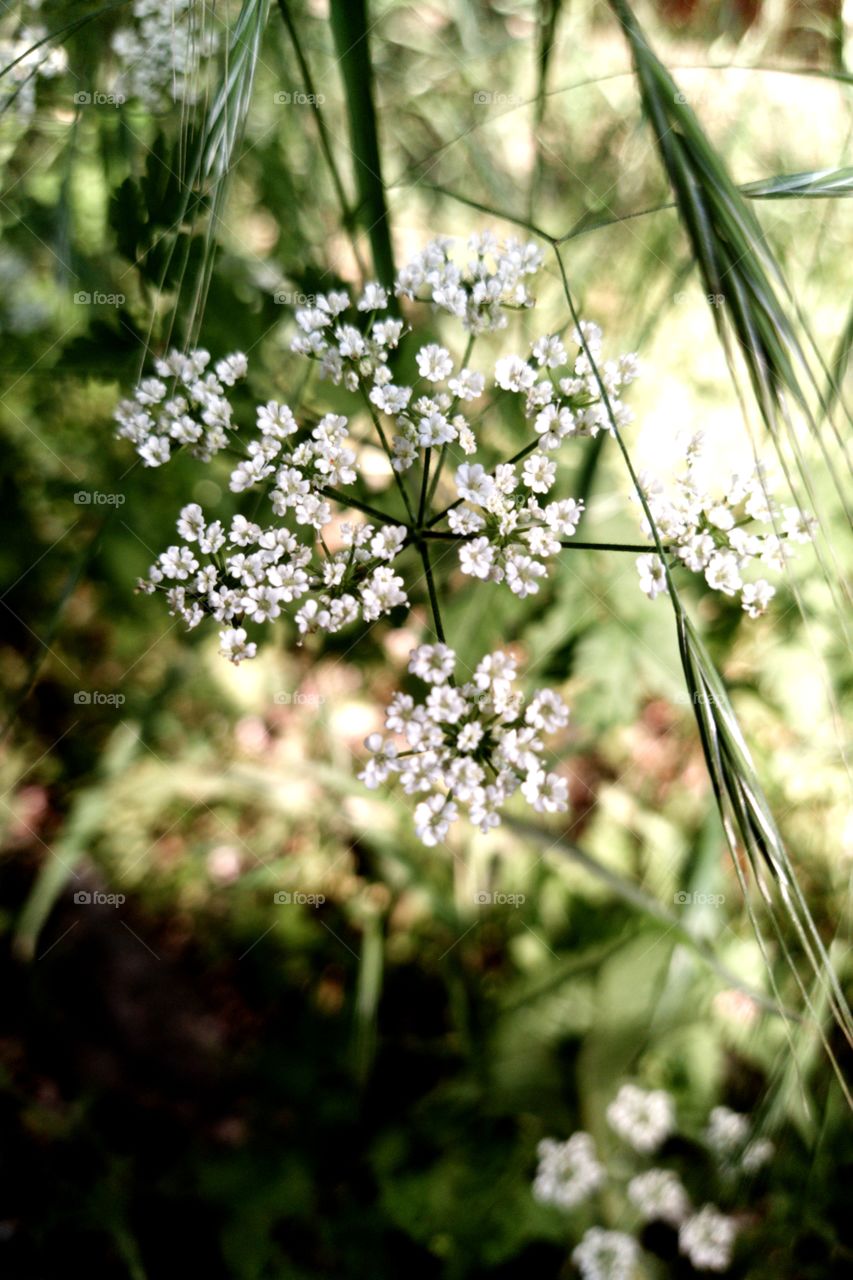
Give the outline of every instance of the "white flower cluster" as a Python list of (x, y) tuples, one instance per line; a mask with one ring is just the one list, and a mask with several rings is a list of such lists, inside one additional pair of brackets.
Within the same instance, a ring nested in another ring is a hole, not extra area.
[[(663, 1222), (678, 1230), (679, 1249), (695, 1270), (722, 1272), (730, 1267), (738, 1222), (709, 1203), (694, 1213), (688, 1194), (675, 1171), (664, 1168), (652, 1168), (629, 1178), (626, 1195), (642, 1223)], [(574, 1209), (604, 1187), (610, 1174), (598, 1156), (591, 1135), (580, 1130), (564, 1142), (544, 1138), (536, 1148), (539, 1161), (532, 1189), (535, 1200), (568, 1211)], [(676, 1130), (676, 1118), (672, 1097), (663, 1090), (646, 1091), (631, 1083), (621, 1086), (606, 1112), (609, 1125), (642, 1156), (651, 1153)], [(596, 1226), (587, 1231), (571, 1256), (585, 1280), (631, 1280), (641, 1256), (639, 1246), (633, 1235), (605, 1230)], [(719, 1107), (712, 1112), (705, 1138), (717, 1156), (742, 1148), (750, 1133), (749, 1119)]]
[(700, 1211), (685, 1221), (679, 1229), (679, 1248), (696, 1270), (722, 1272), (729, 1269), (738, 1226), (732, 1217), (722, 1214), (712, 1205), (705, 1205)]
[(636, 1240), (626, 1233), (594, 1227), (587, 1230), (578, 1246), (573, 1250), (572, 1260), (585, 1280), (633, 1280), (640, 1251)]
[(533, 1186), (533, 1195), (540, 1203), (553, 1205), (563, 1209), (570, 1209), (581, 1203), (600, 1187), (605, 1177), (605, 1170), (597, 1157), (592, 1136), (579, 1130), (563, 1143), (551, 1139), (542, 1139), (537, 1148), (539, 1163)]
[(528, 289), (526, 278), (536, 273), (542, 264), (542, 251), (534, 244), (511, 240), (501, 245), (490, 232), (471, 236), (468, 242), (468, 259), (461, 265), (454, 261), (451, 251), (455, 242), (445, 237), (436, 238), (398, 273), (395, 290), (397, 295), (429, 302), (459, 319), (466, 330), (473, 334), (501, 329), (507, 325), (505, 310), (531, 307), (535, 302)]
[(234, 353), (219, 361), (212, 372), (204, 373), (210, 361), (210, 353), (200, 348), (185, 355), (175, 350), (155, 362), (156, 376), (142, 379), (135, 389), (133, 399), (120, 401), (115, 413), (119, 437), (130, 440), (145, 465), (153, 468), (167, 462), (175, 448), (186, 446), (194, 456), (206, 461), (228, 446), (230, 433), (234, 430), (233, 411), (225, 390), (247, 375), (247, 359), (242, 353)]
[(620, 1089), (616, 1097), (607, 1108), (608, 1123), (619, 1136), (637, 1151), (644, 1154), (654, 1152), (675, 1129), (675, 1114), (673, 1101), (670, 1095), (663, 1090), (647, 1091), (627, 1082)]
[(651, 1169), (632, 1178), (627, 1187), (628, 1197), (644, 1221), (663, 1221), (677, 1226), (687, 1217), (690, 1207), (688, 1196), (679, 1178), (673, 1171), (666, 1169)]
[(485, 833), (500, 823), (500, 809), (517, 790), (537, 812), (565, 812), (569, 804), (567, 779), (547, 770), (542, 759), (544, 748), (542, 734), (560, 731), (568, 722), (568, 709), (554, 690), (540, 689), (525, 707), (520, 694), (513, 689), (516, 672), (515, 659), (500, 650), (483, 658), (467, 682), (458, 686), (453, 679), (457, 656), (445, 643), (422, 645), (412, 651), (408, 670), (432, 687), (424, 702), (417, 704), (411, 695), (398, 692), (386, 709), (385, 725), (397, 738), (373, 733), (365, 741), (372, 756), (359, 776), (369, 788), (376, 788), (396, 773), (406, 794), (425, 796), (414, 810), (416, 832), (424, 844), (433, 846), (442, 841), (463, 807), (472, 823)]
[(200, 73), (203, 62), (214, 54), (218, 46), (217, 34), (204, 25), (208, 6), (194, 4), (192, 0), (133, 0), (132, 9), (134, 24), (120, 27), (112, 36), (112, 48), (120, 63), (119, 86), (126, 96), (136, 97), (151, 109), (163, 108), (173, 101), (192, 103), (199, 97), (202, 88)]
[[(502, 356), (488, 378), (468, 365), (477, 333), (503, 328), (508, 310), (531, 307), (530, 278), (542, 263), (537, 246), (474, 236), (458, 262), (447, 239), (436, 240), (400, 271), (393, 290), (369, 282), (354, 300), (342, 289), (318, 296), (297, 311), (292, 350), (319, 365), (320, 373), (356, 399), (350, 417), (331, 411), (300, 424), (289, 406), (274, 399), (255, 407), (253, 429), (242, 422), (248, 398), (232, 391), (249, 370), (240, 351), (214, 362), (204, 349), (165, 354), (116, 410), (117, 434), (132, 443), (145, 467), (157, 468), (182, 451), (205, 463), (233, 453), (228, 485), (233, 495), (253, 495), (243, 514), (218, 516), (190, 503), (180, 514), (177, 541), (160, 555), (141, 587), (166, 593), (171, 610), (193, 628), (207, 615), (220, 623), (221, 652), (234, 663), (255, 656), (259, 643), (250, 630), (291, 611), (299, 635), (373, 621), (409, 604), (406, 579), (396, 571), (397, 557), (415, 545), (424, 559), (427, 536), (456, 541), (462, 573), (480, 580), (503, 581), (520, 599), (538, 592), (551, 560), (576, 532), (584, 504), (554, 496), (558, 448), (568, 437), (590, 436), (631, 419), (620, 397), (638, 374), (635, 355), (604, 359), (599, 326), (583, 320), (568, 338), (554, 332), (532, 341), (527, 358)], [(421, 707), (402, 693), (388, 710), (387, 727), (405, 741), (371, 739), (372, 758), (362, 776), (371, 787), (398, 773), (405, 791), (418, 797), (416, 828), (426, 844), (441, 842), (462, 809), (483, 832), (499, 824), (502, 805), (518, 790), (538, 813), (567, 809), (567, 782), (543, 766), (541, 734), (563, 728), (568, 713), (556, 694), (543, 689), (522, 714), (511, 688), (515, 664), (502, 652), (482, 659), (472, 680), (458, 687), (450, 677), (454, 653), (438, 644), (416, 652), (442, 655), (437, 669), (424, 657), (413, 670), (434, 686)], [(650, 488), (656, 516), (686, 564), (704, 564), (709, 583), (733, 591), (728, 556), (781, 556), (781, 538), (753, 536), (740, 527), (740, 515), (762, 519), (760, 477), (737, 482), (725, 502), (711, 500), (693, 482), (691, 444), (687, 483), (674, 500)], [(396, 382), (392, 366), (407, 325), (393, 311), (392, 293), (446, 310), (469, 334), (462, 362), (436, 341), (414, 351), (417, 378)], [(473, 458), (479, 442), (465, 406), (502, 393), (519, 394), (532, 437), (516, 456), (488, 467)], [(388, 459), (385, 494), (402, 501), (406, 516), (370, 506), (354, 493), (366, 442), (348, 429), (355, 414), (365, 415)], [(447, 456), (454, 464), (457, 499), (435, 514), (430, 505)], [(770, 588), (738, 581), (745, 608), (756, 612)], [(136, 0), (134, 12), (140, 25), (156, 19), (151, 0)], [(652, 556), (643, 558), (649, 583), (657, 583), (664, 567)], [(417, 504), (405, 485), (418, 462), (420, 489)], [(786, 537), (807, 536), (784, 511)], [(438, 593), (427, 569), (432, 606)]]
[(771, 1160), (775, 1152), (774, 1144), (767, 1138), (751, 1139), (752, 1129), (749, 1117), (723, 1106), (716, 1106), (710, 1113), (707, 1127), (703, 1136), (707, 1144), (724, 1165), (730, 1167), (737, 1163), (746, 1173), (755, 1173)]
[[(7, 104), (12, 107), (18, 119), (27, 120), (32, 116), (36, 105), (36, 89), (39, 78), (52, 79), (67, 70), (68, 60), (64, 47), (50, 43), (41, 43), (48, 34), (47, 28), (34, 20), (24, 25), (16, 25), (12, 34), (0, 36), (0, 67), (7, 68), (2, 85), (4, 91), (0, 97), (0, 108), (6, 109)], [(39, 18), (40, 3), (30, 3), (27, 7), (31, 18)]]
[[(257, 643), (249, 640), (244, 623), (272, 623), (286, 607), (311, 592), (315, 593), (295, 611), (294, 618), (301, 634), (320, 629), (333, 633), (360, 618), (370, 622), (407, 601), (402, 580), (388, 565), (406, 534), (406, 529), (387, 525), (377, 532), (372, 525), (341, 524), (342, 550), (318, 558), (312, 545), (301, 542), (295, 533), (279, 523), (264, 527), (238, 514), (227, 529), (217, 520), (208, 522), (199, 504), (190, 504), (182, 509), (177, 529), (185, 542), (170, 546), (157, 560), (140, 586), (144, 591), (165, 590), (170, 609), (192, 629), (207, 615), (227, 625), (220, 633), (221, 653), (235, 664), (257, 655)], [(282, 476), (282, 471), (302, 476), (293, 466), (281, 467), (271, 497), (278, 515), (292, 509), (296, 522), (318, 532), (332, 518), (328, 505), (311, 493), (307, 481)]]
[(505, 581), (514, 594), (522, 598), (539, 591), (539, 581), (548, 573), (544, 559), (558, 555), (562, 539), (574, 534), (583, 511), (583, 503), (570, 499), (541, 504), (540, 497), (548, 493), (556, 481), (556, 463), (537, 451), (525, 459), (519, 477), (517, 465), (502, 463), (490, 474), (479, 464), (464, 464), (456, 470), (456, 488), (463, 505), (458, 505), (448, 512), (450, 530), (464, 539), (459, 550), (460, 567), (466, 575), (497, 582)]
[(495, 365), (495, 382), (501, 390), (524, 395), (523, 412), (539, 439), (539, 448), (546, 452), (558, 449), (563, 440), (573, 437), (595, 437), (603, 430), (613, 432), (613, 421), (618, 428), (630, 424), (634, 415), (621, 398), (622, 391), (638, 377), (640, 367), (635, 353), (627, 353), (615, 359), (603, 359), (601, 328), (593, 322), (581, 321), (579, 330), (572, 330), (570, 345), (576, 354), (570, 355), (561, 337), (556, 334), (542, 336), (531, 343), (529, 358), (525, 360), (516, 355), (502, 357)]
[[(748, 474), (731, 473), (723, 494), (712, 492), (700, 478), (703, 465), (703, 438), (701, 432), (687, 440), (683, 471), (671, 487), (646, 472), (638, 477), (660, 538), (687, 569), (703, 575), (708, 587), (729, 597), (738, 597), (745, 612), (754, 619), (764, 613), (776, 590), (765, 578), (747, 581), (743, 575), (748, 566), (756, 563), (778, 572), (784, 569), (787, 557), (785, 541), (799, 543), (811, 541), (816, 523), (795, 507), (778, 508), (768, 497), (766, 475), (759, 464)], [(641, 588), (651, 599), (668, 589), (663, 564), (657, 552), (640, 556), (636, 561)], [(642, 524), (645, 535), (652, 538), (651, 527), (644, 513)], [(769, 533), (758, 530), (760, 525), (770, 526)]]

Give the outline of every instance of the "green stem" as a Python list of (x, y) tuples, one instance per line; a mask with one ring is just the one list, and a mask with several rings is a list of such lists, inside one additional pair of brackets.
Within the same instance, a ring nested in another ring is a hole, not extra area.
[(326, 486), (321, 486), (318, 491), (324, 496), (332, 499), (344, 506), (358, 510), (380, 521), (384, 524), (390, 524), (394, 525), (402, 523), (390, 515), (379, 510), (347, 494)]
[[(444, 444), (440, 451), (438, 464), (432, 479), (427, 498), (427, 506), (430, 506), (433, 500), (444, 464), (448, 446)], [(466, 369), (472, 351), (476, 335), (471, 332), (467, 342), (460, 369)], [(452, 418), (459, 404), (459, 399), (457, 395), (450, 408), (448, 417)], [(420, 517), (420, 523), (423, 524), (423, 511)]]
[(366, 267), (361, 255), (354, 229), (354, 219), (332, 151), (328, 133), (319, 104), (324, 99), (316, 93), (312, 76), (288, 5), (285, 0), (278, 0), (279, 11), (292, 44), (308, 98), (314, 112), (318, 130), (321, 150), (327, 165), (340, 207), (343, 225), (347, 229), (357, 264), (363, 279), (367, 276)]
[(364, 384), (360, 381), (359, 385), (369, 412), (391, 467), (395, 482), (402, 496), (411, 525), (416, 525), (415, 515), (406, 489), (400, 473), (393, 467), (394, 456), (381, 422), (370, 400)]
[[(519, 451), (508, 460), (505, 465), (512, 465), (519, 461), (539, 447), (538, 437)], [(449, 512), (459, 506), (465, 499), (459, 498), (433, 517), (428, 520), (426, 527), (428, 529), (445, 517)], [(493, 476), (496, 468), (488, 474)]]
[(431, 609), (434, 621), (436, 635), (441, 643), (446, 643), (435, 584), (427, 546), (425, 542), (419, 540), (418, 546), (424, 569)]

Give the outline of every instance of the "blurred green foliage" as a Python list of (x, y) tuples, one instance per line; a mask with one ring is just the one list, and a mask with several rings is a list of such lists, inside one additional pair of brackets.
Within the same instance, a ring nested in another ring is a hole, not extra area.
[[(335, 407), (335, 389), (306, 385), (289, 343), (294, 299), (354, 278), (372, 253), (353, 165), (341, 54), (321, 5), (289, 6), (302, 55), (311, 67), (348, 212), (322, 159), (314, 111), (274, 99), (304, 87), (299, 56), (274, 5), (251, 69), (251, 103), (228, 175), (201, 181), (203, 128), (215, 107), (229, 29), (261, 6), (217, 6), (220, 55), (194, 109), (75, 105), (74, 93), (111, 89), (122, 6), (44, 1), (46, 29), (67, 28), (68, 72), (38, 83), (35, 110), (0, 115), (0, 421), (4, 450), (0, 676), (9, 714), (3, 756), (2, 966), (8, 1000), (0, 1036), (1, 1248), (8, 1276), (53, 1278), (79, 1257), (100, 1277), (165, 1277), (195, 1271), (241, 1279), (569, 1275), (566, 1254), (588, 1222), (538, 1206), (529, 1194), (537, 1141), (583, 1126), (611, 1150), (603, 1109), (625, 1077), (673, 1091), (687, 1136), (673, 1151), (698, 1202), (725, 1194), (699, 1174), (698, 1132), (717, 1101), (750, 1111), (778, 1146), (771, 1171), (732, 1196), (747, 1216), (732, 1275), (806, 1280), (850, 1274), (853, 1246), (843, 1193), (850, 1174), (849, 1117), (812, 1021), (787, 1021), (766, 1006), (803, 1004), (772, 934), (762, 955), (728, 857), (683, 681), (671, 615), (636, 592), (631, 557), (569, 553), (540, 594), (521, 603), (491, 588), (451, 593), (444, 624), (466, 663), (497, 643), (517, 646), (530, 677), (560, 686), (574, 711), (560, 759), (572, 787), (571, 825), (542, 843), (518, 827), (458, 840), (452, 860), (418, 846), (402, 804), (366, 794), (355, 780), (360, 749), (417, 633), (390, 625), (300, 648), (285, 627), (251, 671), (225, 669), (205, 628), (185, 636), (158, 602), (133, 592), (186, 501), (231, 502), (222, 470), (200, 477), (186, 458), (146, 473), (112, 435), (111, 411), (152, 350), (199, 337), (215, 356), (246, 350), (252, 374), (237, 415), (275, 394), (310, 416)], [(690, 423), (743, 450), (747, 435), (674, 209), (629, 218), (670, 198), (642, 120), (626, 47), (606, 5), (515, 2), (418, 6), (393, 0), (371, 9), (369, 39), (390, 226), (398, 261), (434, 233), (461, 235), (506, 216), (575, 235), (565, 246), (573, 288), (619, 350), (637, 345), (649, 370), (634, 399), (648, 463), (663, 435)], [(824, 942), (845, 980), (850, 849), (843, 846), (848, 778), (837, 746), (852, 673), (825, 576), (805, 552), (759, 624), (718, 598), (686, 593), (729, 688)], [(662, 5), (642, 16), (737, 183), (841, 164), (851, 122), (844, 44), (835, 5), (815, 21), (736, 6)], [(849, 311), (849, 216), (844, 200), (766, 201), (754, 208), (829, 364)], [(619, 457), (605, 448), (574, 453), (561, 467), (567, 491), (589, 494), (583, 535), (611, 541), (637, 536)], [(852, 560), (833, 477), (813, 449), (812, 494), (831, 533), (839, 577)], [(692, 1275), (666, 1238), (645, 1240), (664, 1276)], [(546, 317), (564, 314), (560, 282), (549, 265), (540, 306)], [(493, 449), (518, 447), (524, 424), (506, 413)], [(822, 1006), (816, 1018), (841, 1060), (846, 1048)], [(322, 894), (321, 906), (276, 903), (276, 894)], [(121, 907), (74, 902), (96, 892), (124, 895)], [(608, 1203), (609, 1225), (625, 1226), (624, 1205)], [(486, 894), (524, 896), (519, 906), (481, 901)], [(416, 340), (439, 334), (426, 318)]]

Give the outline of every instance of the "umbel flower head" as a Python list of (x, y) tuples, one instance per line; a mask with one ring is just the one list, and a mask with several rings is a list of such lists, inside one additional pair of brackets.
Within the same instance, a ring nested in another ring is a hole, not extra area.
[(514, 659), (500, 650), (485, 657), (464, 684), (455, 684), (456, 655), (446, 644), (422, 645), (411, 652), (409, 670), (430, 688), (422, 702), (407, 693), (397, 693), (385, 710), (385, 725), (392, 735), (371, 734), (365, 743), (372, 756), (359, 776), (369, 788), (376, 788), (396, 774), (405, 793), (421, 798), (414, 811), (415, 828), (422, 843), (432, 846), (442, 843), (462, 810), (467, 812), (470, 821), (485, 833), (500, 823), (500, 809), (517, 790), (537, 812), (564, 812), (568, 806), (567, 779), (547, 770), (543, 760), (543, 734), (556, 732), (567, 724), (569, 711), (557, 693), (547, 688), (536, 693), (526, 707), (514, 686), (516, 671)]
[[(117, 435), (131, 442), (145, 468), (160, 468), (180, 452), (228, 474), (229, 506), (210, 511), (191, 501), (180, 509), (174, 538), (160, 554), (139, 587), (165, 595), (170, 610), (193, 629), (210, 617), (219, 624), (220, 652), (235, 665), (256, 657), (265, 629), (288, 619), (297, 644), (311, 634), (406, 617), (413, 586), (431, 577), (427, 548), (432, 537), (452, 545), (460, 572), (473, 580), (500, 583), (521, 600), (542, 590), (555, 557), (572, 544), (584, 503), (561, 490), (559, 464), (574, 438), (621, 431), (632, 419), (622, 397), (639, 372), (635, 354), (606, 357), (600, 328), (588, 320), (533, 338), (526, 350), (506, 351), (480, 370), (471, 356), (478, 335), (502, 331), (511, 315), (534, 304), (532, 284), (543, 257), (538, 247), (484, 233), (461, 246), (441, 237), (400, 270), (392, 291), (372, 281), (356, 296), (333, 290), (296, 311), (292, 350), (337, 387), (335, 411), (303, 413), (280, 398), (252, 404), (244, 386), (249, 362), (240, 351), (214, 361), (205, 349), (167, 352), (116, 409)], [(404, 722), (405, 694), (388, 725), (404, 741), (373, 742), (363, 778), (371, 786), (398, 772), (405, 790), (417, 797), (416, 827), (425, 843), (439, 843), (462, 811), (484, 832), (498, 824), (503, 806), (516, 791), (540, 813), (562, 812), (568, 803), (566, 781), (544, 767), (541, 734), (561, 727), (553, 692), (536, 693), (524, 717), (503, 700), (503, 676), (492, 680), (489, 671), (513, 667), (509, 656), (497, 653), (482, 660), (475, 681), (459, 686), (420, 662), (412, 671), (435, 686), (415, 717)], [(645, 480), (647, 499), (670, 557), (703, 574), (709, 586), (725, 595), (738, 594), (747, 613), (760, 613), (773, 593), (765, 579), (745, 583), (741, 572), (749, 559), (782, 564), (782, 539), (805, 539), (810, 529), (795, 511), (768, 507), (761, 476), (733, 481), (726, 498), (706, 494), (696, 479), (690, 445), (686, 479), (674, 495)], [(416, 377), (400, 376), (399, 347), (414, 334), (408, 322), (390, 310), (392, 292), (408, 306), (426, 305), (460, 327), (466, 344), (462, 358), (437, 340), (413, 348)], [(510, 458), (495, 459), (489, 420), (513, 396), (529, 429), (528, 442)], [(641, 587), (652, 596), (667, 587), (663, 562), (652, 552), (639, 561)], [(363, 464), (376, 454), (367, 434), (386, 452), (385, 488)], [(769, 516), (782, 532), (757, 536), (743, 522)], [(449, 484), (452, 499), (441, 509), (432, 506)], [(439, 593), (430, 591), (434, 616)]]

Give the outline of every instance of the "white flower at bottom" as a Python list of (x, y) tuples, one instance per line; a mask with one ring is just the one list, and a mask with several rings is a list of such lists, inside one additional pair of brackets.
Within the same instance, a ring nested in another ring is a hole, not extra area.
[(679, 1248), (695, 1269), (721, 1272), (727, 1270), (730, 1264), (737, 1228), (735, 1220), (722, 1214), (712, 1205), (705, 1205), (699, 1212), (683, 1223), (679, 1231)]
[(719, 1155), (729, 1155), (741, 1149), (747, 1142), (750, 1132), (750, 1122), (746, 1115), (736, 1112), (725, 1106), (716, 1106), (710, 1113), (707, 1127), (703, 1136), (710, 1147)]
[(537, 1149), (539, 1163), (533, 1185), (533, 1195), (539, 1202), (566, 1209), (572, 1208), (586, 1199), (602, 1184), (606, 1172), (597, 1157), (592, 1136), (580, 1130), (563, 1143), (548, 1138), (541, 1141)]
[(607, 1108), (607, 1120), (613, 1130), (638, 1152), (649, 1153), (657, 1149), (660, 1145), (673, 1131), (675, 1123), (674, 1107), (672, 1097), (663, 1090), (647, 1091), (629, 1083), (622, 1086), (613, 1102)]
[(585, 1280), (632, 1280), (639, 1255), (639, 1250), (636, 1240), (626, 1233), (594, 1227), (588, 1230), (572, 1254), (572, 1260), (580, 1271)]
[(666, 1169), (653, 1169), (635, 1177), (629, 1182), (627, 1190), (629, 1198), (645, 1221), (661, 1220), (677, 1226), (689, 1214), (690, 1206), (688, 1196), (678, 1177), (673, 1171)]

